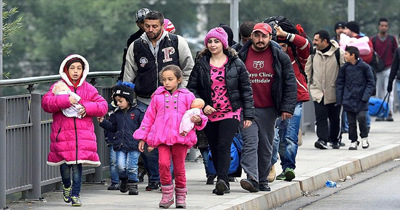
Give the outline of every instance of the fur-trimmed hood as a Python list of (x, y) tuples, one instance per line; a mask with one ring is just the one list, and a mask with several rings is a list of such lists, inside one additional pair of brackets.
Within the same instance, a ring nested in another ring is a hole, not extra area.
[(81, 59), (84, 63), (85, 64), (81, 79), (80, 80), (79, 85), (78, 83), (77, 87), (81, 86), (84, 81), (85, 81), (87, 76), (89, 72), (89, 64), (86, 59), (82, 56), (78, 54), (71, 54), (65, 58), (61, 64), (59, 69), (59, 73), (62, 79), (70, 86), (74, 86), (70, 80), (69, 79), (67, 75), (64, 71), (64, 67), (68, 61), (72, 59), (73, 58), (77, 58)]

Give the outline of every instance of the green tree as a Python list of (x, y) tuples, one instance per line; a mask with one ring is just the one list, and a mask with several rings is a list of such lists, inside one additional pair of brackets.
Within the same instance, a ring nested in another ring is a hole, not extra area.
[[(6, 22), (11, 16), (15, 15), (18, 11), (16, 7), (10, 8), (9, 10), (5, 10), (6, 4), (7, 3), (3, 2), (2, 6), (3, 16), (2, 14), (3, 27), (2, 25), (3, 31), (3, 35), (2, 39), (3, 47), (2, 51), (3, 55), (9, 55), (11, 52), (12, 43), (8, 42), (8, 38), (20, 28), (21, 28), (21, 24), (20, 23), (22, 18), (20, 17), (10, 22)], [(5, 78), (9, 78), (11, 74), (10, 72), (3, 72), (3, 77)]]

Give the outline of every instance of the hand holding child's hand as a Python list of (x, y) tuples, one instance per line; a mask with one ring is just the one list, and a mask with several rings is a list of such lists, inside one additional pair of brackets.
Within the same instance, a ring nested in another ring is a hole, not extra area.
[(104, 119), (104, 117), (97, 117), (98, 122), (102, 123)]
[(200, 124), (202, 120), (200, 116), (198, 115), (194, 115), (190, 118), (191, 122), (198, 124), (196, 125)]
[(144, 152), (144, 148), (145, 142), (141, 140), (138, 145), (138, 148), (140, 152)]
[(69, 97), (70, 104), (73, 105), (78, 103), (78, 102), (75, 98), (75, 96), (74, 98), (71, 94)]

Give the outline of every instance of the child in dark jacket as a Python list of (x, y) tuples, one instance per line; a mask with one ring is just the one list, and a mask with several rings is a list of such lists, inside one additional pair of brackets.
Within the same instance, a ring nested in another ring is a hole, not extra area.
[(340, 68), (336, 83), (336, 101), (337, 105), (343, 105), (343, 109), (347, 112), (347, 116), (349, 124), (349, 139), (351, 140), (351, 144), (348, 150), (356, 150), (359, 143), (357, 140), (357, 120), (360, 128), (360, 133), (362, 148), (365, 149), (369, 147), (368, 138), (368, 131), (366, 119), (366, 113), (368, 110), (368, 101), (374, 89), (375, 85), (373, 73), (371, 67), (362, 60), (359, 56), (359, 52), (358, 48), (351, 46), (346, 46), (344, 58), (345, 56), (346, 63)]
[(104, 117), (98, 118), (101, 127), (110, 132), (116, 133), (112, 142), (114, 151), (116, 151), (116, 165), (120, 181), (120, 192), (124, 193), (129, 191), (129, 195), (138, 195), (138, 161), (140, 154), (138, 147), (139, 141), (133, 138), (133, 134), (140, 124), (141, 112), (134, 107), (133, 98), (134, 100), (134, 85), (127, 82), (119, 83), (115, 86), (113, 96), (114, 103), (118, 105), (117, 110), (111, 115), (109, 120), (104, 119)]

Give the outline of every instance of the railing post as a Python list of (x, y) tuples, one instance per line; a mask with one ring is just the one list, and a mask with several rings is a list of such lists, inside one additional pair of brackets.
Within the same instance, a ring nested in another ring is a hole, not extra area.
[[(102, 163), (103, 164), (95, 168), (94, 180), (92, 180), (96, 183), (102, 183), (103, 181), (103, 170), (102, 170), (104, 162), (103, 160), (104, 150), (104, 141), (101, 141), (101, 136), (104, 135), (104, 131), (103, 130), (99, 125), (99, 124), (96, 118), (93, 119), (94, 123), (95, 133), (97, 141), (97, 151), (99, 155), (100, 160)], [(103, 96), (103, 88), (101, 87), (97, 87), (99, 94)]]
[(6, 151), (6, 109), (6, 98), (4, 97), (0, 97), (0, 208), (2, 209), (6, 209), (6, 181), (7, 183), (6, 176), (7, 172), (6, 161), (7, 156)]
[(33, 188), (26, 192), (26, 198), (34, 200), (40, 200), (41, 196), (41, 138), (41, 93), (31, 93), (31, 111), (32, 133), (32, 149), (31, 153), (32, 155), (31, 159), (32, 163), (32, 182)]

